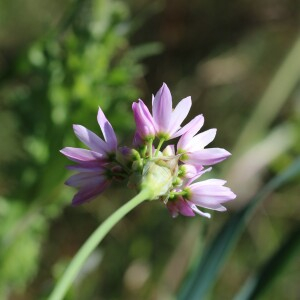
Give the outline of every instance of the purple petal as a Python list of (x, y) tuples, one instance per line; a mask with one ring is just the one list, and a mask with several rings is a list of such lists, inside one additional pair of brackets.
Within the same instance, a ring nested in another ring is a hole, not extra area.
[(140, 147), (143, 143), (143, 141), (139, 133), (139, 132), (136, 131), (134, 135), (133, 142), (133, 146), (136, 147)]
[(158, 133), (159, 132), (164, 133), (168, 133), (168, 127), (171, 119), (172, 109), (172, 99), (170, 91), (165, 82), (155, 96), (153, 102), (152, 112), (154, 121), (157, 126)]
[(84, 149), (80, 148), (68, 147), (66, 147), (59, 151), (61, 152), (61, 153), (71, 160), (75, 162), (92, 162), (97, 161), (101, 162), (105, 161), (105, 157), (100, 153)]
[(99, 106), (98, 112), (97, 119), (103, 134), (104, 138), (108, 145), (110, 151), (114, 152), (117, 148), (117, 139), (114, 131), (111, 125), (105, 116), (103, 112)]
[(180, 128), (181, 124), (188, 114), (190, 110), (192, 104), (191, 99), (191, 97), (187, 97), (180, 101), (172, 113), (170, 122), (169, 127), (169, 132), (171, 136), (172, 138), (173, 136), (173, 134)]
[(79, 140), (80, 140), (92, 150), (96, 152), (103, 153), (103, 154), (109, 150), (106, 143), (99, 137), (94, 133), (83, 126), (79, 125), (73, 125), (73, 129), (75, 133)]
[(100, 165), (98, 161), (87, 164), (72, 165), (68, 166), (67, 165), (67, 169), (80, 172), (100, 172), (105, 170), (102, 165)]
[(231, 154), (227, 151), (225, 149), (219, 148), (207, 148), (209, 149), (204, 149), (196, 152), (190, 153), (188, 153), (188, 157), (187, 162), (191, 164), (198, 165), (213, 165), (222, 161), (229, 157)]
[(140, 136), (142, 137), (153, 136), (154, 138), (156, 131), (154, 121), (148, 109), (142, 100), (138, 100), (140, 101), (137, 103), (133, 102), (132, 107), (136, 124), (137, 131), (138, 131)]
[(91, 186), (103, 184), (102, 183), (107, 180), (105, 176), (98, 172), (83, 172), (71, 176), (65, 183), (67, 185), (75, 187)]
[(101, 184), (102, 185), (90, 186), (86, 186), (80, 189), (79, 191), (74, 197), (72, 201), (72, 205), (79, 205), (91, 200), (100, 194), (107, 188), (110, 183), (111, 182), (106, 181)]
[(191, 217), (195, 216), (193, 209), (192, 209), (188, 203), (181, 198), (180, 198), (176, 201), (176, 205), (178, 209), (179, 213), (185, 216)]

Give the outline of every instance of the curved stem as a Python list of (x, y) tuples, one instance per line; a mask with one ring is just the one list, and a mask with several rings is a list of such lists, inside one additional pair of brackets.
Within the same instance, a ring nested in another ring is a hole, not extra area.
[(157, 148), (154, 155), (156, 157), (158, 154), (161, 147), (165, 140), (165, 138), (161, 138), (160, 140)]
[(152, 152), (153, 148), (152, 150), (153, 143), (153, 139), (149, 139), (148, 143), (147, 147), (148, 146), (149, 157), (151, 160), (152, 157), (153, 152), (152, 154)]
[(117, 222), (121, 220), (124, 216), (142, 202), (148, 198), (149, 194), (149, 190), (142, 190), (141, 192), (129, 201), (122, 206), (103, 222), (92, 234), (79, 250), (67, 268), (61, 279), (55, 287), (48, 300), (59, 300), (63, 299), (68, 289), (74, 280), (81, 269), (87, 258)]

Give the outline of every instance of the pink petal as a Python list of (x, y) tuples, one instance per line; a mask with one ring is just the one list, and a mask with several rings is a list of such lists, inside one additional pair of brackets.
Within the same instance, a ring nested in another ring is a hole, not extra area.
[(171, 119), (172, 109), (172, 99), (170, 91), (166, 84), (164, 83), (153, 99), (153, 103), (152, 112), (155, 124), (157, 125), (157, 131), (163, 133), (167, 133), (168, 127)]
[(98, 161), (102, 162), (105, 161), (105, 157), (100, 153), (84, 149), (71, 147), (66, 147), (61, 150), (60, 151), (60, 152), (71, 160), (77, 162), (87, 162)]
[(175, 205), (174, 201), (168, 201), (168, 203), (166, 205), (169, 211), (169, 212), (173, 218), (177, 217), (179, 213), (178, 214), (178, 210), (176, 204)]
[(230, 156), (231, 154), (227, 151), (225, 149), (219, 148), (207, 148), (209, 149), (204, 149), (196, 152), (188, 153), (188, 157), (187, 162), (192, 164), (199, 165), (212, 165), (220, 162), (224, 160)]
[[(203, 207), (218, 210), (226, 210), (221, 204), (222, 203), (235, 199), (236, 195), (227, 187), (220, 185), (213, 185), (213, 180), (208, 181), (204, 182), (208, 185), (200, 185), (197, 183), (190, 185), (190, 189), (191, 195), (189, 200), (195, 204)], [(225, 181), (221, 181), (221, 185), (223, 183)]]
[(94, 133), (83, 126), (79, 125), (73, 125), (73, 129), (75, 133), (79, 140), (80, 140), (92, 150), (96, 152), (103, 153), (103, 154), (108, 151), (108, 148), (106, 143), (99, 137)]
[(163, 151), (163, 155), (166, 156), (175, 156), (175, 146), (173, 145), (168, 145), (168, 147), (167, 145)]
[(184, 148), (185, 151), (190, 152), (195, 152), (204, 149), (205, 145), (206, 146), (213, 141), (216, 135), (216, 129), (212, 129), (208, 130), (198, 134), (192, 138), (188, 141), (187, 142)]
[[(214, 186), (223, 186), (226, 182), (225, 180), (217, 179), (208, 179), (206, 180), (197, 182), (192, 184), (191, 186), (196, 187), (205, 186), (209, 185), (209, 186), (213, 185)], [(204, 171), (210, 170), (213, 168), (209, 168)], [(193, 177), (193, 181), (195, 180)]]
[(184, 170), (184, 177), (189, 178), (193, 178), (197, 175), (198, 171), (198, 169), (194, 166), (189, 164), (185, 164), (180, 167)]
[(172, 138), (173, 136), (173, 134), (180, 128), (181, 124), (188, 114), (190, 110), (192, 104), (191, 99), (191, 97), (187, 97), (180, 101), (172, 113), (170, 122), (169, 127), (169, 132), (171, 136)]
[(203, 115), (199, 115), (194, 118), (187, 124), (171, 137), (175, 137), (174, 138), (179, 136), (181, 135), (183, 136), (179, 139), (177, 148), (180, 149), (185, 149), (185, 144), (187, 144), (192, 137), (201, 129), (204, 123), (204, 119)]
[(179, 213), (185, 216), (191, 217), (195, 216), (193, 209), (192, 209), (188, 203), (181, 198), (180, 198), (176, 201), (176, 205), (178, 209)]
[(155, 136), (156, 131), (153, 118), (152, 117), (148, 109), (142, 100), (138, 100), (140, 101), (137, 103), (133, 102), (132, 107), (136, 124), (137, 131), (138, 131), (140, 136), (142, 137), (146, 137), (150, 135)]
[(206, 169), (203, 168), (205, 167), (199, 166), (197, 167), (198, 171), (196, 175), (188, 180), (184, 186), (190, 185), (193, 182), (203, 175), (204, 173), (209, 172), (213, 169), (210, 167)]
[(192, 210), (198, 214), (207, 218), (211, 218), (211, 214), (202, 212), (202, 211), (198, 209), (196, 205), (191, 202), (187, 200), (186, 201), (190, 206)]
[(220, 211), (226, 211), (226, 208), (219, 203), (223, 203), (221, 202), (219, 202), (216, 198), (212, 197), (193, 195), (189, 200), (191, 202), (198, 206), (200, 206), (204, 208)]
[(117, 138), (113, 129), (111, 125), (105, 116), (103, 112), (99, 106), (97, 118), (98, 122), (103, 134), (104, 138), (107, 143), (110, 150), (111, 152), (116, 151), (117, 145)]

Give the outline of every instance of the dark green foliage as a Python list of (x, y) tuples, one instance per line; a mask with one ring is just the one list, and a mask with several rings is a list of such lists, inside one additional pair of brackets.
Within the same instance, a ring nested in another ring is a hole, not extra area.
[(0, 253), (0, 298), (2, 299), (12, 291), (17, 292), (23, 289), (38, 271), (41, 246), (47, 236), (50, 220), (60, 214), (65, 204), (71, 201), (71, 191), (62, 188), (66, 172), (65, 167), (66, 161), (58, 151), (65, 146), (79, 144), (75, 139), (72, 129), (72, 123), (79, 123), (99, 133), (96, 117), (98, 105), (102, 107), (110, 119), (121, 139), (132, 140), (128, 133), (133, 131), (130, 102), (136, 99), (138, 95), (135, 85), (142, 73), (142, 69), (128, 43), (129, 15), (128, 7), (120, 2), (93, 0), (95, 1), (76, 1), (69, 6), (61, 20), (47, 35), (31, 44), (17, 59), (2, 77), (0, 84), (0, 93), (2, 100), (3, 111), (1, 120), (8, 131), (1, 130), (1, 136), (8, 142), (7, 148), (12, 150), (11, 154), (5, 147), (1, 147), (3, 164), (1, 174), (5, 174), (6, 189), (5, 198), (0, 199), (1, 210)]

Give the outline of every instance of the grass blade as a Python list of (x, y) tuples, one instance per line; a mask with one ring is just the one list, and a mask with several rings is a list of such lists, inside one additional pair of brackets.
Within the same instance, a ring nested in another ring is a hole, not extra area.
[(246, 223), (252, 214), (256, 206), (275, 190), (294, 179), (296, 177), (300, 175), (300, 159), (295, 160), (289, 168), (274, 178), (256, 195), (248, 202), (246, 206), (229, 219), (216, 236), (211, 243), (205, 250), (201, 258), (185, 281), (182, 288), (179, 293), (178, 300), (196, 300), (203, 299), (214, 282), (216, 277), (237, 240), (244, 228)]
[(276, 278), (282, 269), (292, 258), (296, 253), (297, 250), (300, 246), (300, 227), (289, 235), (289, 236), (284, 242), (264, 265), (258, 273), (248, 279), (240, 291), (234, 299), (235, 300), (244, 300), (257, 299), (258, 295), (265, 291)]

